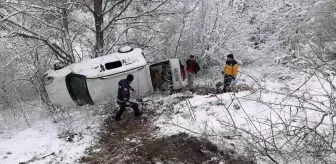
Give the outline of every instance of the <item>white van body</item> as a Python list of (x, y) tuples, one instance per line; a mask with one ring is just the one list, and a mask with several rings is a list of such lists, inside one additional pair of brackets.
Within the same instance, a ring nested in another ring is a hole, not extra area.
[(105, 104), (107, 101), (116, 100), (119, 81), (126, 78), (128, 74), (132, 74), (134, 78), (133, 82), (130, 85), (137, 91), (133, 94), (133, 98), (137, 98), (137, 96), (141, 96), (152, 93), (154, 90), (153, 82), (154, 76), (153, 72), (160, 68), (162, 74), (166, 74), (164, 82), (159, 84), (164, 88), (171, 87), (171, 89), (180, 89), (182, 86), (179, 59), (172, 59), (162, 62), (152, 64), (148, 64), (145, 60), (142, 49), (137, 48), (129, 52), (120, 52), (92, 59), (78, 63), (72, 64), (59, 70), (50, 70), (45, 73), (45, 87), (49, 98), (52, 104), (63, 106), (70, 106), (92, 104)]

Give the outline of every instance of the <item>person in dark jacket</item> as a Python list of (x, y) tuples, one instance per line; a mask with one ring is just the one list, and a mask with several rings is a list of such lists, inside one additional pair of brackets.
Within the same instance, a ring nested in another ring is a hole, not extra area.
[(227, 54), (227, 60), (225, 65), (224, 68), (223, 72), (224, 76), (224, 87), (222, 91), (223, 92), (231, 92), (231, 88), (230, 86), (233, 80), (234, 81), (236, 79), (238, 72), (238, 64), (235, 59), (234, 60), (233, 54), (229, 54), (228, 56)]
[(195, 57), (192, 55), (190, 55), (190, 57), (186, 62), (187, 69), (186, 67), (187, 73), (188, 82), (188, 86), (191, 90), (193, 87), (193, 83), (195, 76), (200, 69), (199, 64), (195, 61)]
[(137, 103), (129, 101), (130, 99), (130, 91), (134, 91), (134, 90), (130, 85), (134, 78), (132, 74), (129, 74), (126, 79), (119, 81), (118, 86), (119, 86), (118, 91), (117, 102), (120, 107), (115, 117), (115, 120), (118, 121), (121, 119), (121, 116), (127, 107), (129, 107), (133, 108), (135, 116), (141, 116), (142, 114), (139, 110), (139, 106)]

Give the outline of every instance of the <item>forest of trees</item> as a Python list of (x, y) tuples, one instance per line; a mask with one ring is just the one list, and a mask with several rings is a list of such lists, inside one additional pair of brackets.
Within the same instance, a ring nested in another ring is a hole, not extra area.
[(25, 82), (16, 80), (36, 80), (56, 62), (72, 63), (99, 56), (105, 55), (114, 51), (118, 46), (129, 45), (146, 49), (148, 59), (155, 60), (176, 57), (182, 59), (191, 54), (198, 56), (204, 62), (215, 62), (215, 65), (222, 65), (215, 60), (218, 56), (223, 59), (226, 53), (235, 53), (241, 60), (262, 61), (272, 61), (275, 56), (292, 55), (306, 55), (307, 47), (311, 47), (313, 51), (323, 56), (335, 54), (333, 43), (335, 35), (334, 23), (335, 17), (334, 11), (336, 2), (330, 1), (289, 1), (265, 0), (254, 2), (243, 0), (212, 0), (184, 1), (164, 0), (160, 1), (144, 0), (121, 0), (117, 1), (93, 0), (80, 1), (72, 0), (64, 0), (60, 1), (46, 0), (31, 1), (27, 0), (8, 0), (0, 2), (1, 32), (1, 76), (6, 77), (1, 80), (2, 88), (1, 93), (12, 89), (7, 84), (12, 81), (17, 81), (11, 85), (20, 85)]
[[(283, 64), (302, 70), (309, 68), (318, 70), (328, 80), (328, 76), (325, 72), (336, 72), (335, 66), (336, 52), (336, 0), (330, 0), (191, 0), (56, 0), (1, 0), (0, 5), (0, 109), (15, 108), (17, 102), (29, 101), (41, 98), (48, 105), (48, 100), (43, 85), (43, 75), (48, 69), (52, 69), (55, 63), (62, 63), (69, 64), (108, 54), (114, 52), (121, 46), (127, 45), (144, 49), (147, 60), (156, 61), (171, 58), (177, 58), (184, 60), (190, 55), (195, 55), (202, 68), (201, 76), (219, 76), (227, 53), (233, 53), (241, 63), (258, 64), (268, 63)], [(336, 152), (333, 142), (328, 140), (325, 144), (331, 144), (329, 148)], [(336, 98), (334, 92), (328, 93), (330, 99)], [(331, 105), (330, 110), (336, 107)]]

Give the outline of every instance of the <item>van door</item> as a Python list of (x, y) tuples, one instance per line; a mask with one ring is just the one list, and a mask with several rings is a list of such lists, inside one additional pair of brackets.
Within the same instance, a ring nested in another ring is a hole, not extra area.
[(180, 63), (178, 59), (171, 59), (169, 60), (170, 66), (170, 67), (172, 74), (172, 84), (173, 89), (181, 89), (183, 86), (181, 72)]
[(88, 104), (94, 104), (89, 93), (87, 86), (86, 77), (82, 75), (72, 73), (66, 76), (66, 82), (67, 88), (71, 97), (76, 104), (80, 106)]
[(165, 61), (153, 64), (150, 65), (150, 73), (152, 84), (153, 87), (155, 91), (171, 91), (173, 88), (172, 74), (169, 60)]

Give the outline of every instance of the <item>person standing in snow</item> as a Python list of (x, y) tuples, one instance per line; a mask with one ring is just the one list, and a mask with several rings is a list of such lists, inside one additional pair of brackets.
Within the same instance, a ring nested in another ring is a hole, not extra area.
[(130, 86), (130, 84), (134, 78), (132, 74), (129, 74), (126, 79), (120, 80), (118, 84), (119, 87), (118, 90), (117, 102), (120, 107), (115, 117), (116, 122), (121, 120), (121, 116), (127, 107), (129, 107), (133, 108), (135, 116), (141, 116), (142, 114), (143, 113), (139, 111), (139, 106), (137, 103), (129, 101), (130, 99), (130, 90), (133, 91), (135, 90)]
[(187, 69), (186, 67), (187, 72), (188, 84), (188, 89), (189, 87), (192, 91), (193, 86), (193, 83), (195, 76), (200, 69), (199, 64), (195, 61), (195, 57), (192, 55), (190, 55), (190, 57), (186, 62)]
[(234, 81), (236, 79), (238, 72), (238, 64), (235, 59), (234, 60), (233, 54), (229, 54), (228, 56), (227, 54), (227, 60), (225, 65), (224, 68), (223, 72), (224, 76), (224, 86), (222, 91), (223, 93), (227, 92), (231, 92), (231, 90), (232, 90), (230, 86), (233, 80)]

